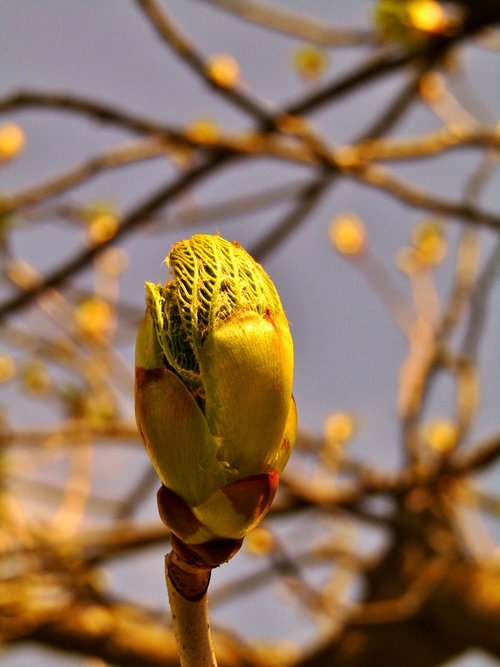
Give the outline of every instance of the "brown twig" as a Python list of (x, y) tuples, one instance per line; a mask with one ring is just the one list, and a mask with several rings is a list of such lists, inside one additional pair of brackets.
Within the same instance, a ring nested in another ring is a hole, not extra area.
[[(35, 602), (27, 599), (24, 606), (26, 618), (31, 620), (24, 627), (19, 620), (16, 628), (10, 627), (10, 636), (3, 632), (5, 639), (31, 641), (57, 649), (91, 655), (120, 667), (179, 667), (179, 660), (173, 632), (166, 628), (166, 618), (121, 601), (117, 603), (110, 601), (73, 600), (70, 605), (62, 604), (55, 608), (49, 616), (41, 614)], [(219, 667), (233, 667), (237, 664), (241, 667), (270, 667), (270, 663), (243, 646), (229, 634), (218, 631), (214, 633), (215, 644), (220, 653)], [(2, 614), (0, 618), (7, 620), (8, 614)], [(6, 629), (0, 622), (0, 631)]]
[(107, 247), (129, 233), (148, 220), (150, 216), (196, 182), (214, 172), (228, 161), (230, 156), (225, 153), (216, 153), (175, 180), (159, 188), (125, 215), (114, 237), (97, 245), (90, 247), (77, 255), (52, 272), (40, 283), (28, 291), (23, 292), (4, 302), (0, 307), (0, 320), (26, 306), (43, 293), (46, 289), (60, 285), (85, 268)]
[(345, 172), (346, 175), (365, 184), (391, 195), (411, 207), (428, 211), (447, 217), (466, 221), (470, 224), (486, 226), (496, 230), (500, 230), (500, 216), (477, 208), (466, 203), (455, 203), (432, 194), (419, 187), (404, 181), (396, 176), (386, 169), (374, 164), (361, 169)]
[(354, 483), (343, 489), (335, 489), (327, 479), (322, 480), (316, 478), (313, 486), (308, 477), (288, 470), (281, 479), (284, 489), (299, 500), (304, 502), (303, 506), (313, 506), (328, 511), (347, 509), (371, 496), (388, 495), (396, 498), (405, 495), (415, 488), (422, 486), (431, 486), (444, 474), (461, 476), (478, 471), (490, 465), (500, 457), (500, 437), (496, 435), (469, 448), (469, 451), (451, 456), (439, 467), (434, 464), (410, 466), (396, 473), (376, 472), (368, 468)]
[(161, 142), (148, 140), (138, 142), (133, 145), (121, 147), (98, 155), (74, 167), (67, 169), (60, 175), (52, 178), (35, 186), (7, 196), (0, 201), (0, 215), (8, 215), (18, 210), (35, 206), (78, 186), (101, 174), (105, 171), (117, 169), (165, 156), (166, 148)]
[(336, 155), (340, 162), (347, 161), (347, 156), (354, 162), (360, 163), (376, 161), (411, 160), (439, 155), (447, 151), (467, 147), (495, 147), (500, 148), (500, 132), (495, 128), (480, 127), (472, 129), (468, 128), (445, 127), (437, 131), (414, 137), (378, 138), (336, 149)]
[(19, 90), (17, 92), (0, 99), (0, 113), (10, 112), (28, 109), (52, 109), (84, 116), (101, 123), (115, 126), (134, 133), (153, 135), (167, 135), (174, 139), (182, 140), (182, 136), (177, 136), (176, 130), (165, 124), (124, 110), (120, 107), (107, 104), (99, 100), (89, 98), (73, 93), (62, 93), (43, 91), (39, 92), (31, 90)]
[(284, 112), (289, 115), (300, 115), (319, 110), (325, 103), (330, 103), (346, 94), (350, 93), (367, 82), (373, 82), (381, 77), (401, 69), (412, 62), (414, 58), (413, 54), (407, 53), (403, 54), (384, 54), (369, 58), (361, 65), (341, 78), (330, 83), (316, 91), (289, 104), (285, 107)]
[(247, 93), (235, 86), (225, 86), (220, 84), (210, 73), (205, 60), (198, 52), (191, 42), (183, 35), (178, 27), (174, 25), (164, 8), (159, 6), (154, 0), (136, 0), (137, 4), (148, 18), (155, 29), (160, 36), (203, 82), (235, 106), (260, 122), (267, 122), (270, 117), (262, 104), (257, 102)]
[(300, 225), (318, 203), (330, 184), (331, 179), (326, 174), (322, 174), (305, 186), (299, 195), (297, 203), (287, 215), (250, 249), (250, 254), (260, 261), (269, 254), (294, 230)]

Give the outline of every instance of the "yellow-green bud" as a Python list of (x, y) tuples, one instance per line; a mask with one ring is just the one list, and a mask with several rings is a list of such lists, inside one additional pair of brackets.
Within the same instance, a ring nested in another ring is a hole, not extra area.
[(287, 320), (275, 287), (263, 268), (241, 247), (218, 236), (200, 234), (175, 244), (166, 260), (173, 272), (173, 279), (164, 286), (146, 283), (146, 313), (138, 334), (136, 349), (136, 418), (144, 443), (162, 483), (167, 490), (163, 498), (177, 504), (175, 515), (168, 523), (183, 541), (193, 545), (219, 539), (239, 539), (259, 522), (272, 502), (280, 474), (290, 455), (296, 431), (296, 412), (292, 395), (293, 345)]

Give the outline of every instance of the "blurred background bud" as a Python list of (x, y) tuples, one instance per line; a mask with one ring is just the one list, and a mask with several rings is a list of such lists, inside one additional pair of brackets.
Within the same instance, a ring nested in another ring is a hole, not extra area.
[(364, 225), (360, 219), (353, 214), (344, 214), (335, 218), (330, 225), (329, 236), (331, 242), (334, 248), (342, 255), (352, 259), (357, 258), (362, 255), (366, 247), (366, 238)]

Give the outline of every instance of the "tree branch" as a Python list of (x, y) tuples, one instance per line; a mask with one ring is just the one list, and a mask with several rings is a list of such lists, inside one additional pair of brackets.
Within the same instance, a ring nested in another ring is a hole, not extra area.
[(165, 156), (166, 147), (157, 141), (145, 140), (130, 146), (121, 147), (114, 150), (105, 152), (90, 159), (74, 167), (67, 169), (63, 173), (33, 187), (0, 198), (0, 215), (7, 215), (21, 209), (34, 206), (76, 187), (106, 171), (116, 169)]
[(347, 47), (361, 45), (370, 45), (376, 42), (375, 35), (369, 31), (332, 26), (309, 15), (264, 3), (259, 0), (200, 0), (203, 2), (213, 5), (242, 19), (274, 31), (278, 31), (305, 41), (327, 47)]
[(387, 170), (377, 165), (370, 165), (358, 170), (344, 171), (344, 174), (376, 189), (387, 193), (411, 207), (433, 212), (443, 216), (466, 221), (472, 224), (486, 226), (498, 231), (500, 227), (500, 216), (488, 212), (465, 203), (455, 203), (433, 195), (418, 187), (408, 183), (398, 178)]
[(177, 54), (203, 82), (229, 102), (255, 119), (260, 122), (268, 122), (270, 117), (266, 110), (247, 93), (233, 86), (224, 86), (212, 77), (205, 61), (191, 43), (174, 24), (164, 9), (159, 6), (154, 0), (135, 0), (164, 42), (170, 46)]
[[(166, 618), (123, 602), (117, 603), (106, 602), (102, 604), (75, 600), (69, 607), (62, 607), (54, 612), (47, 618), (40, 617), (35, 607), (26, 609), (26, 618), (30, 618), (30, 626), (25, 629), (18, 627), (16, 635), (5, 636), (10, 642), (33, 641), (49, 647), (75, 653), (94, 656), (119, 667), (179, 667), (178, 656), (173, 631), (165, 629), (168, 622)], [(271, 667), (271, 663), (255, 655), (239, 640), (235, 640), (227, 633), (214, 630), (214, 641), (219, 658), (219, 667)]]
[(28, 291), (23, 292), (6, 301), (0, 305), (0, 321), (9, 314), (16, 312), (30, 303), (47, 289), (61, 285), (73, 276), (87, 267), (102, 251), (120, 238), (124, 237), (144, 223), (156, 210), (170, 202), (194, 183), (213, 173), (227, 163), (231, 156), (226, 153), (214, 153), (201, 164), (196, 166), (175, 180), (161, 187), (130, 211), (123, 219), (114, 237), (98, 245), (90, 247), (66, 262), (47, 276), (43, 281)]
[(165, 124), (145, 117), (127, 112), (120, 108), (92, 99), (73, 94), (50, 92), (38, 92), (30, 90), (22, 90), (0, 99), (0, 113), (29, 109), (52, 109), (84, 116), (101, 123), (113, 125), (134, 133), (143, 134), (163, 134), (168, 135), (174, 139), (182, 140), (182, 136), (177, 136), (176, 130)]
[(331, 177), (323, 173), (314, 179), (304, 187), (298, 197), (298, 202), (289, 213), (250, 249), (250, 253), (259, 261), (272, 252), (288, 235), (294, 231), (309, 214), (319, 202), (321, 198), (331, 183)]

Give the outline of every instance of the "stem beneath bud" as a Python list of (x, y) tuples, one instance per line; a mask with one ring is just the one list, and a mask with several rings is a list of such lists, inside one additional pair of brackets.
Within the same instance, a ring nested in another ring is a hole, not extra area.
[(207, 591), (211, 570), (190, 565), (180, 558), (173, 550), (165, 558), (165, 574), (175, 636), (180, 659), (181, 667), (217, 667), (210, 629), (208, 613), (208, 600)]

